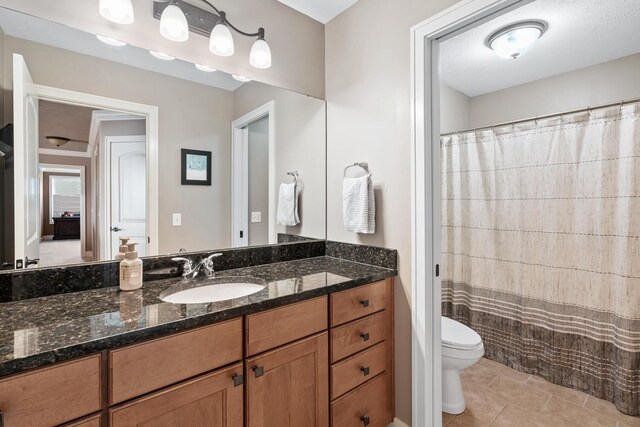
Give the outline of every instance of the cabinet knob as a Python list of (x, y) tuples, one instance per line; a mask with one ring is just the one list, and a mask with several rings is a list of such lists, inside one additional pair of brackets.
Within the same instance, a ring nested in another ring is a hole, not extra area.
[(361, 333), (360, 336), (365, 342), (369, 340), (370, 338), (370, 337), (369, 333)]
[(258, 367), (259, 366), (254, 366), (252, 369), (256, 378), (263, 376), (264, 372), (264, 368), (262, 366)]
[(361, 299), (360, 304), (365, 308), (369, 307), (369, 300), (367, 299), (363, 300), (362, 301)]
[(361, 421), (363, 426), (368, 426), (370, 423), (370, 417), (364, 417), (364, 416), (360, 418)]
[(365, 376), (369, 375), (370, 371), (370, 368), (368, 367), (361, 367), (360, 369), (364, 376)]
[(1, 410), (0, 413), (0, 427), (4, 427), (5, 426), (4, 419), (4, 414)]
[(233, 374), (232, 377), (233, 383), (234, 381), (234, 386), (236, 387), (241, 385), (244, 384), (244, 376), (239, 374)]

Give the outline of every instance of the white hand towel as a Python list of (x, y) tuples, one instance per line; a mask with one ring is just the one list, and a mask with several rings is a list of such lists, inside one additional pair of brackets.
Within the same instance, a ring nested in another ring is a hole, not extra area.
[(300, 223), (298, 212), (297, 195), (296, 183), (280, 183), (277, 212), (277, 224), (287, 226), (294, 226)]
[(343, 185), (343, 218), (345, 227), (347, 231), (358, 233), (371, 234), (375, 233), (375, 199), (372, 180), (370, 174), (365, 176), (354, 178), (344, 178)]

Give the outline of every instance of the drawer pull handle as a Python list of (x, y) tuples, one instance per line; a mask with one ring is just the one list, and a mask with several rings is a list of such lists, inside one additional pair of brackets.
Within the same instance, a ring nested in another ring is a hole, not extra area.
[(369, 340), (370, 338), (370, 337), (369, 333), (361, 333), (360, 336), (365, 342)]
[(0, 427), (4, 427), (5, 426), (4, 421), (4, 414), (1, 410), (0, 413)]
[(370, 372), (370, 368), (368, 367), (363, 367), (359, 369), (362, 371), (362, 372), (364, 376), (368, 376)]
[(361, 299), (360, 304), (365, 308), (369, 307), (369, 300), (367, 299), (363, 300), (362, 301)]
[(256, 378), (263, 376), (264, 372), (264, 368), (262, 366), (258, 367), (259, 366), (254, 366), (252, 369), (254, 373)]
[(244, 384), (244, 375), (234, 374), (232, 377), (234, 384), (235, 387), (239, 386), (243, 384)]
[(370, 423), (370, 417), (364, 417), (364, 416), (360, 418), (361, 422), (362, 422), (363, 426), (368, 426)]

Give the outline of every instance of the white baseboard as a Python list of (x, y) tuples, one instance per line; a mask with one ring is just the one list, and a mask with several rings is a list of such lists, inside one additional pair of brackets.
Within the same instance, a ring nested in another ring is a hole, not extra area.
[(388, 426), (390, 427), (410, 427), (410, 426), (397, 418), (395, 418), (393, 423)]

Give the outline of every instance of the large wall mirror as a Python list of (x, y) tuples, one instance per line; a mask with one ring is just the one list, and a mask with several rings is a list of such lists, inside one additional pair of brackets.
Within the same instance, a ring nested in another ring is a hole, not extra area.
[(4, 99), (1, 106), (4, 127), (0, 135), (0, 237), (3, 243), (0, 252), (3, 269), (41, 267), (110, 260), (117, 253), (119, 238), (126, 236), (139, 243), (139, 251), (143, 256), (278, 243), (279, 234), (320, 240), (326, 238), (326, 113), (325, 101), (169, 57), (132, 45), (117, 46), (113, 40), (98, 40), (96, 35), (0, 7), (0, 67)]

